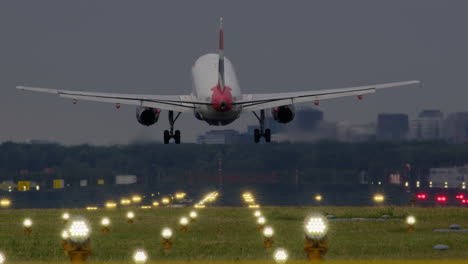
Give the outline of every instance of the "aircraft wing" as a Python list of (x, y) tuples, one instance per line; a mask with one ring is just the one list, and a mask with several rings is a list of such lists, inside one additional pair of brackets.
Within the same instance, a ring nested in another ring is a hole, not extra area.
[(410, 81), (389, 83), (356, 87), (335, 89), (319, 90), (299, 92), (274, 93), (268, 94), (245, 94), (242, 101), (234, 102), (238, 105), (242, 105), (244, 111), (255, 111), (270, 108), (293, 104), (318, 101), (320, 100), (336, 98), (348, 96), (360, 96), (366, 94), (373, 93), (380, 89), (404, 86), (421, 83), (416, 80)]
[(191, 95), (147, 95), (129, 94), (109, 93), (87, 92), (82, 91), (60, 90), (45, 88), (18, 86), (16, 88), (20, 90), (56, 94), (61, 97), (78, 101), (83, 100), (119, 104), (123, 104), (147, 107), (157, 108), (171, 111), (182, 112), (192, 112), (196, 104), (208, 104), (205, 102), (196, 101)]

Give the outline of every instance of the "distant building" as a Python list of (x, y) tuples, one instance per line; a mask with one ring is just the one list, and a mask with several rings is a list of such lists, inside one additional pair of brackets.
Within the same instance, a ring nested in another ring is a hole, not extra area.
[[(197, 139), (197, 143), (200, 144), (234, 144), (239, 142), (241, 137), (239, 132), (234, 130), (212, 130), (207, 132), (203, 135), (198, 136)], [(252, 139), (253, 141), (253, 137), (252, 135)]]
[(335, 123), (336, 125), (336, 131), (335, 138), (340, 141), (349, 142), (356, 142), (367, 141), (375, 138), (375, 124), (371, 123), (367, 124), (354, 124), (350, 122), (346, 121), (339, 121)]
[(423, 110), (418, 116), (418, 118), (412, 121), (411, 128), (411, 133), (413, 138), (421, 140), (425, 140), (438, 139), (442, 138), (442, 134), (443, 114), (440, 110)]
[(323, 122), (324, 116), (323, 112), (315, 109), (309, 108), (304, 108), (297, 111), (295, 119), (295, 123), (297, 124), (297, 128), (300, 130), (305, 131), (311, 131), (317, 128), (317, 127), (322, 120)]
[(376, 138), (379, 140), (383, 140), (396, 141), (405, 139), (409, 131), (409, 120), (407, 114), (379, 114), (377, 120)]
[(464, 143), (468, 142), (468, 112), (460, 112), (456, 113), (452, 113), (445, 119), (443, 127), (443, 137), (448, 141), (452, 143)]

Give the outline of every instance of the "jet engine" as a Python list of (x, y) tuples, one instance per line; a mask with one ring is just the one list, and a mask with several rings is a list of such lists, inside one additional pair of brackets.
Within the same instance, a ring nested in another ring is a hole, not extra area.
[(284, 106), (276, 107), (271, 110), (274, 120), (280, 123), (288, 123), (294, 119), (295, 113), (294, 106), (292, 105), (286, 105)]
[(136, 117), (139, 123), (145, 126), (149, 126), (154, 124), (158, 121), (161, 110), (156, 108), (144, 107), (137, 107), (136, 113)]

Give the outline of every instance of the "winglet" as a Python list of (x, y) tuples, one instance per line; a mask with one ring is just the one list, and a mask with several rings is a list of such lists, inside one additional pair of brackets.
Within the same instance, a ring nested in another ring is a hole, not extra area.
[(219, 51), (218, 74), (218, 83), (221, 89), (221, 91), (224, 91), (225, 84), (224, 79), (224, 43), (223, 24), (223, 19), (224, 18), (220, 17), (219, 40)]

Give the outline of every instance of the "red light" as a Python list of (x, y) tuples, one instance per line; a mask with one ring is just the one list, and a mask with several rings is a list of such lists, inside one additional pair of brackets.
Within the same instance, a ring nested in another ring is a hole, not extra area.
[(116, 103), (116, 105), (115, 105), (117, 109), (120, 109), (121, 106), (120, 103)]
[(319, 101), (317, 100), (315, 100), (314, 103), (317, 107), (319, 105)]
[(363, 98), (362, 94), (361, 96), (360, 94), (358, 97), (359, 100), (362, 100)]
[(425, 194), (418, 194), (417, 197), (417, 199), (422, 200), (423, 200), (427, 199), (427, 195)]
[(462, 194), (460, 194), (456, 196), (456, 199), (460, 199), (460, 200), (464, 199), (464, 195)]
[(447, 201), (447, 197), (445, 196), (437, 196), (436, 200), (439, 202), (446, 202)]
[(467, 204), (468, 202), (468, 200), (463, 199), (461, 202), (464, 204)]

